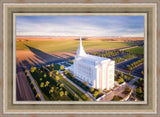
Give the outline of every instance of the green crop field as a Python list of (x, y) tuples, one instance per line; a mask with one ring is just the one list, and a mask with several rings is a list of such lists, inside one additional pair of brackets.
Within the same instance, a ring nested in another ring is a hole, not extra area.
[[(29, 49), (34, 48), (42, 51), (47, 53), (52, 52), (75, 52), (77, 49), (79, 44), (79, 40), (64, 40), (59, 41), (55, 40), (49, 41), (45, 40), (47, 41), (17, 41), (16, 44), (16, 50), (31, 50)], [(96, 49), (100, 49), (115, 48), (128, 47), (134, 44), (135, 43), (129, 42), (111, 42), (111, 41), (93, 40), (92, 41), (84, 40), (83, 43), (84, 49), (87, 50)]]

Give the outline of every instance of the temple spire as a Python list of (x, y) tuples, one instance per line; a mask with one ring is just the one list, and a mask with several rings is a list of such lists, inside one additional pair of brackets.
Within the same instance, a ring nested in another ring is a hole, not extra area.
[(77, 52), (77, 56), (82, 56), (86, 55), (86, 53), (83, 48), (81, 37), (80, 36), (79, 46)]

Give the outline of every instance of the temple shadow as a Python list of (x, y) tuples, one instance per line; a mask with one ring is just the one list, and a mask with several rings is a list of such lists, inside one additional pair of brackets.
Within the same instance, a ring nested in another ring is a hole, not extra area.
[(73, 59), (74, 57), (70, 55), (63, 53), (65, 54), (60, 55), (60, 56), (53, 53), (54, 54), (49, 54), (42, 51), (38, 49), (32, 47), (25, 44), (26, 48), (27, 46), (31, 52), (34, 53), (34, 57), (30, 57), (26, 58), (29, 60), (25, 60), (21, 61), (20, 65), (22, 66), (26, 66), (30, 68), (31, 66), (35, 66), (40, 67), (38, 66), (46, 65), (54, 63), (62, 62), (63, 61), (67, 61)]
[(50, 58), (53, 57), (53, 56), (46, 53), (40, 50), (29, 46), (25, 44), (25, 46), (29, 48), (29, 50), (39, 57), (39, 60), (40, 58), (43, 62), (47, 62), (46, 58)]

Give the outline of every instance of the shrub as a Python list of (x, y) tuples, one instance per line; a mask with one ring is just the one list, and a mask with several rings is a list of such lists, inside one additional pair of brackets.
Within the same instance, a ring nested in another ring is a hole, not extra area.
[(64, 93), (63, 91), (60, 91), (59, 94), (61, 97), (65, 94)]
[(92, 86), (90, 89), (91, 94), (93, 91), (94, 93), (94, 88)]
[(64, 66), (62, 64), (60, 67), (61, 70), (64, 70)]
[(64, 87), (64, 83), (63, 85), (61, 82), (60, 87)]
[(93, 95), (95, 98), (98, 96), (98, 91), (95, 91)]
[(60, 79), (59, 76), (56, 76), (56, 81), (58, 81)]
[(44, 87), (44, 83), (42, 82), (41, 81), (40, 87), (43, 88)]
[(132, 88), (126, 87), (124, 91), (123, 90), (123, 94), (127, 94), (130, 93), (131, 89)]
[(116, 96), (113, 97), (112, 101), (119, 101), (123, 98), (121, 97), (116, 95)]
[(36, 67), (31, 67), (30, 71), (33, 73), (36, 69)]
[(68, 94), (68, 92), (66, 90), (64, 94), (66, 97)]
[(45, 74), (43, 76), (45, 79), (47, 75)]
[(101, 90), (99, 88), (98, 90), (98, 94), (101, 94)]

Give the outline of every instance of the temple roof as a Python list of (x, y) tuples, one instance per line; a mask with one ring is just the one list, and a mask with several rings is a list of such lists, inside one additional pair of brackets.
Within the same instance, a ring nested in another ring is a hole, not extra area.
[(109, 59), (109, 61), (112, 59), (100, 57), (92, 55), (86, 54), (86, 53), (83, 47), (81, 37), (80, 39), (79, 46), (77, 51), (77, 55), (76, 58), (82, 61), (88, 62), (87, 61), (93, 64), (95, 64), (97, 62), (108, 61)]

